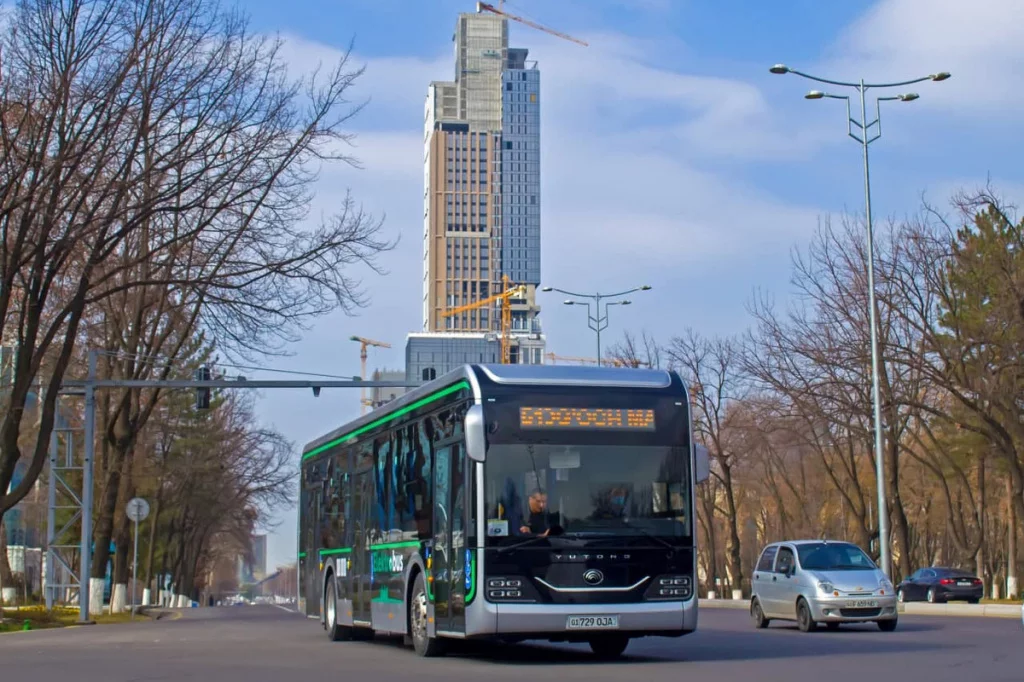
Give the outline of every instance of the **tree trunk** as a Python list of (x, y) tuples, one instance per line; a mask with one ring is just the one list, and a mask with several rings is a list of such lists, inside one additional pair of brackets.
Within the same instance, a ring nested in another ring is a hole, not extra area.
[(13, 572), (10, 566), (8, 558), (7, 541), (7, 532), (5, 523), (3, 518), (3, 514), (0, 514), (0, 608), (6, 602), (13, 605), (16, 597), (16, 587)]
[(1007, 546), (1007, 564), (1006, 569), (1007, 575), (1006, 596), (1010, 599), (1016, 599), (1019, 594), (1019, 588), (1017, 582), (1017, 535), (1016, 531), (1017, 521), (1016, 509), (1013, 500), (1013, 491), (1011, 482), (1008, 477), (1006, 481), (1007, 495), (1007, 517), (1008, 521)]
[(743, 590), (743, 574), (740, 539), (738, 529), (738, 513), (731, 473), (731, 465), (722, 463), (721, 467), (723, 475), (728, 515), (727, 521), (728, 529), (728, 534), (726, 546), (726, 554), (733, 590)]
[[(889, 507), (890, 519), (897, 546), (899, 547), (897, 562), (897, 575), (893, 576), (895, 583), (902, 578), (910, 575), (913, 571), (911, 559), (911, 546), (909, 525), (901, 495), (899, 482), (900, 464), (899, 456), (901, 448), (898, 442), (890, 441), (888, 449), (886, 487), (889, 492), (890, 500)], [(894, 435), (890, 432), (890, 438)]]

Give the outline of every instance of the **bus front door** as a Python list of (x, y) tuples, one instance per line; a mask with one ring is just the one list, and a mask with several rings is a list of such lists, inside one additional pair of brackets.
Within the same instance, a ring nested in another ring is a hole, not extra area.
[(432, 565), (435, 629), (437, 633), (463, 633), (465, 629), (465, 578), (464, 574), (465, 536), (465, 494), (463, 453), (458, 443), (441, 447), (436, 450), (434, 461), (434, 496)]

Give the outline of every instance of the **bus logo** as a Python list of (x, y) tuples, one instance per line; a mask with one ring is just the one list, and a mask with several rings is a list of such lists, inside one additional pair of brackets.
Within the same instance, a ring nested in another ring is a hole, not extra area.
[(375, 553), (372, 559), (373, 571), (376, 573), (401, 573), (404, 569), (404, 557), (399, 554), (391, 554)]
[(604, 576), (602, 572), (596, 569), (589, 569), (583, 573), (583, 580), (589, 585), (598, 585), (604, 580)]

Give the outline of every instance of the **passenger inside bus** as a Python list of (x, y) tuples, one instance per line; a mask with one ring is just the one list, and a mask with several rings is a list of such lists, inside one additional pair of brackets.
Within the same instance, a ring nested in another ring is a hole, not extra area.
[(608, 520), (625, 518), (627, 514), (628, 502), (630, 495), (629, 487), (624, 485), (617, 485), (603, 491), (598, 497), (594, 510), (591, 516), (591, 520)]

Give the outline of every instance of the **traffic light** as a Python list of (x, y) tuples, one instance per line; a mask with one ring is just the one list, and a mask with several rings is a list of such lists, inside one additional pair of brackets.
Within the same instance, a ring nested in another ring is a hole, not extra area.
[[(196, 387), (196, 410), (208, 410), (210, 406), (211, 393), (209, 387)], [(194, 371), (194, 379), (197, 381), (209, 381), (211, 377), (210, 369), (205, 365)]]

